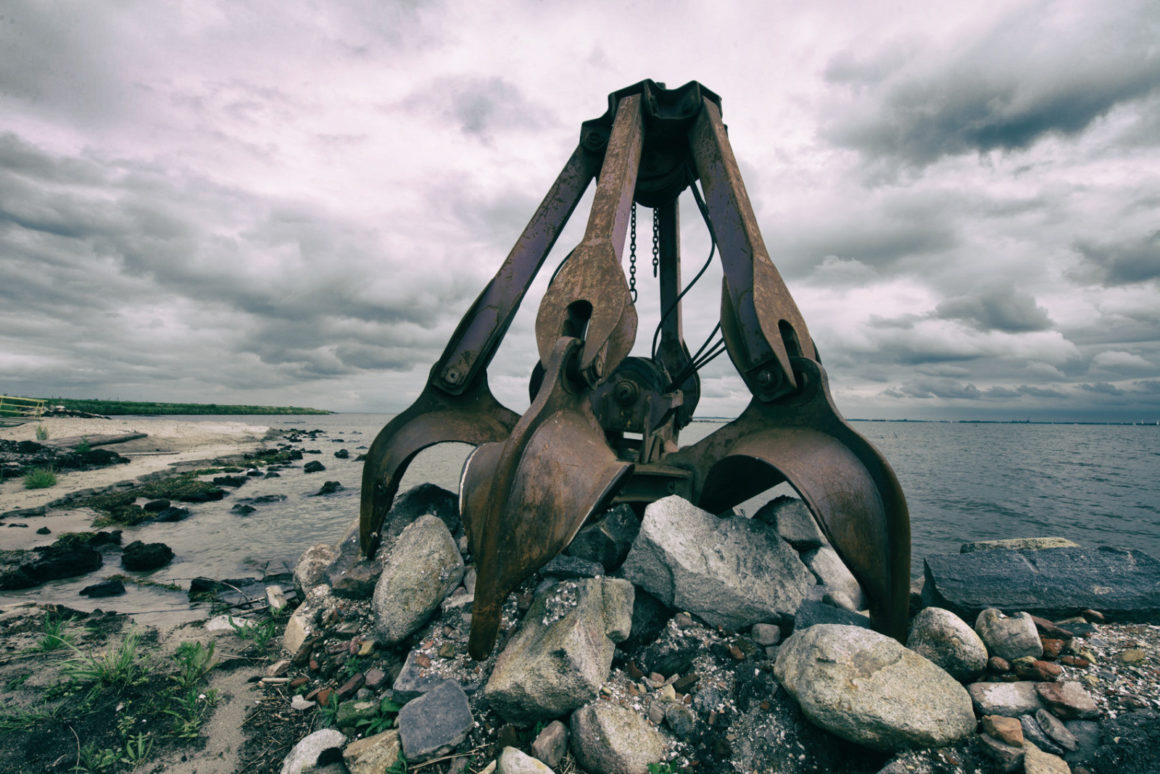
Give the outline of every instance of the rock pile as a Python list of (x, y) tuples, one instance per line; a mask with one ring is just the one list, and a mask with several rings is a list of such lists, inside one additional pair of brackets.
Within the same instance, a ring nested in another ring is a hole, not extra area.
[[(1098, 758), (1101, 723), (1111, 714), (1088, 692), (1090, 671), (1100, 660), (1084, 639), (1100, 631), (1095, 611), (1053, 622), (1007, 606), (983, 605), (968, 621), (951, 609), (928, 605), (914, 617), (906, 646), (869, 629), (862, 590), (799, 501), (780, 497), (750, 518), (736, 513), (719, 519), (674, 496), (651, 504), (639, 519), (631, 507), (619, 505), (583, 527), (567, 551), (529, 578), (505, 603), (495, 652), (476, 663), (466, 654), (475, 572), (452, 494), (427, 484), (400, 497), (383, 526), (383, 546), (372, 560), (359, 557), (355, 530), (336, 545), (317, 545), (305, 551), (293, 575), (303, 601), (285, 626), (286, 667), (294, 711), (319, 713), (328, 729), (306, 737), (286, 760), (283, 772), (327, 765), (352, 772), (391, 771), (438, 759), (441, 771), (638, 773), (688, 771), (910, 771), (950, 765), (983, 771), (1061, 771)], [(928, 565), (928, 584), (949, 588)], [(976, 551), (962, 556), (1036, 551), (1025, 546), (1019, 551)]]

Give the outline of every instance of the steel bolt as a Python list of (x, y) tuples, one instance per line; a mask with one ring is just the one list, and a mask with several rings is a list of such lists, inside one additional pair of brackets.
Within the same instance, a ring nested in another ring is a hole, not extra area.
[(615, 396), (617, 401), (625, 406), (631, 405), (637, 400), (639, 393), (637, 386), (633, 382), (626, 380), (622, 380), (617, 383), (615, 390)]
[(456, 370), (448, 370), (445, 375), (445, 379), (448, 383), (453, 384), (457, 384), (460, 380), (460, 373)]

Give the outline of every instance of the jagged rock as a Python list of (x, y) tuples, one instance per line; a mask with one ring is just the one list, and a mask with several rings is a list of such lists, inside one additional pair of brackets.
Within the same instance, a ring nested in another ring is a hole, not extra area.
[(540, 760), (526, 754), (514, 747), (505, 747), (497, 760), (496, 774), (553, 774), (552, 769)]
[(841, 606), (854, 611), (866, 608), (865, 595), (859, 583), (832, 547), (827, 545), (813, 549), (802, 554), (802, 559), (805, 565), (828, 591), (843, 595), (848, 599), (848, 603)]
[(1025, 753), (1024, 760), (1024, 768), (1025, 774), (1071, 774), (1071, 769), (1065, 761), (1056, 755), (1040, 750), (1035, 744), (1025, 742), (1024, 749)]
[(1109, 620), (1151, 621), (1160, 619), (1160, 562), (1140, 551), (1105, 547), (1094, 549), (1066, 547), (1018, 551), (1006, 550), (937, 555), (926, 558), (923, 600), (926, 605), (949, 608), (969, 621), (985, 608), (992, 607), (1012, 611), (1024, 611), (1053, 620), (1068, 617), (1088, 608), (1101, 610)]
[(1056, 683), (1045, 682), (1035, 683), (1035, 689), (1046, 708), (1058, 717), (1065, 719), (1091, 719), (1099, 716), (1099, 709), (1090, 695), (1078, 682), (1064, 681)]
[(520, 629), (500, 654), (484, 690), (485, 699), (504, 718), (513, 721), (558, 717), (593, 699), (608, 676), (615, 647), (614, 637), (622, 636), (631, 622), (632, 586), (622, 579), (594, 578), (560, 582), (538, 594), (526, 614)]
[(434, 516), (424, 514), (404, 529), (383, 559), (384, 568), (375, 587), (373, 602), (377, 635), (387, 644), (399, 643), (420, 627), (439, 606), (440, 602), (458, 586), (464, 575), (464, 563), (454, 540), (443, 522)]
[(408, 490), (397, 498), (380, 529), (383, 548), (387, 548), (406, 527), (422, 515), (433, 515), (443, 521), (450, 533), (457, 534), (461, 528), (461, 521), (458, 506), (458, 498), (456, 494), (430, 483), (425, 483)]
[(124, 585), (120, 580), (114, 579), (110, 579), (97, 584), (84, 587), (79, 593), (81, 596), (85, 596), (93, 598), (102, 598), (122, 595), (126, 593)]
[(327, 566), (337, 557), (337, 552), (334, 547), (328, 544), (317, 544), (308, 548), (303, 552), (295, 566), (293, 575), (295, 585), (301, 594), (319, 584), (323, 579)]
[(629, 636), (624, 642), (619, 644), (620, 648), (627, 651), (634, 651), (648, 643), (652, 642), (664, 627), (672, 615), (671, 611), (660, 601), (643, 589), (635, 588), (632, 613), (631, 632)]
[(640, 522), (631, 506), (626, 503), (610, 509), (597, 521), (582, 528), (564, 551), (567, 555), (581, 558), (602, 564), (606, 571), (611, 572), (623, 563), (640, 529)]
[(174, 553), (170, 547), (163, 543), (144, 543), (140, 541), (134, 541), (124, 547), (121, 563), (125, 569), (133, 571), (145, 571), (157, 569), (166, 565), (173, 559)]
[(1057, 746), (1043, 731), (1035, 717), (1031, 715), (1022, 715), (1019, 719), (1025, 742), (1029, 742), (1045, 752), (1057, 755), (1064, 753), (1063, 749)]
[(939, 608), (925, 608), (913, 619), (906, 646), (935, 663), (961, 682), (971, 681), (985, 670), (988, 660), (988, 652), (983, 642), (971, 627), (952, 612)]
[(543, 728), (533, 741), (531, 747), (533, 755), (553, 770), (559, 765), (567, 751), (569, 735), (567, 727), (561, 721), (555, 720)]
[(283, 762), (281, 774), (300, 774), (311, 771), (317, 766), (341, 760), (341, 748), (347, 737), (335, 729), (322, 729), (303, 738), (294, 746)]
[(872, 627), (868, 617), (815, 599), (807, 598), (802, 600), (794, 615), (794, 631), (798, 632), (819, 624), (830, 624), (856, 626), (868, 629)]
[(352, 599), (366, 599), (372, 596), (376, 582), (381, 574), (387, 551), (379, 550), (374, 557), (368, 559), (363, 556), (360, 541), (360, 526), (359, 519), (354, 519), (343, 537), (332, 550), (332, 557), (323, 571), (323, 577), (332, 588), (336, 595)]
[(581, 766), (592, 774), (647, 774), (649, 764), (660, 762), (665, 752), (665, 739), (641, 716), (631, 710), (611, 703), (598, 701), (586, 705), (574, 712), (570, 721), (572, 753)]
[(587, 578), (605, 575), (605, 568), (601, 563), (592, 561), (579, 557), (560, 554), (554, 557), (539, 570), (541, 576), (564, 579)]
[(401, 745), (398, 731), (393, 729), (348, 744), (343, 750), (342, 755), (343, 761), (351, 774), (382, 774), (396, 764), (401, 754)]
[(425, 672), (418, 659), (420, 654), (416, 651), (411, 651), (408, 655), (392, 686), (392, 697), (396, 702), (405, 703), (433, 689), (449, 678), (434, 672)]
[(1024, 612), (1009, 616), (994, 608), (987, 608), (979, 613), (976, 619), (974, 629), (986, 647), (989, 654), (1009, 661), (1028, 656), (1038, 658), (1043, 654), (1043, 650), (1036, 626), (1028, 613)]
[(400, 711), (398, 717), (398, 727), (404, 755), (409, 762), (419, 762), (451, 750), (465, 740), (474, 723), (466, 695), (457, 682), (448, 679), (432, 690), (409, 702)]
[(309, 654), (310, 646), (318, 634), (316, 618), (322, 612), (334, 607), (335, 603), (329, 586), (319, 584), (308, 590), (303, 601), (296, 609), (287, 622), (283, 635), (283, 644), (292, 661), (299, 662)]
[(781, 538), (799, 551), (807, 551), (825, 545), (826, 541), (814, 518), (803, 501), (797, 498), (782, 495), (762, 506), (754, 515), (754, 519), (772, 525)]
[(774, 672), (780, 682), (800, 704), (805, 715), (816, 724), (845, 739), (877, 749), (892, 750), (949, 744), (973, 733), (976, 725), (969, 694), (950, 675), (889, 637), (858, 627), (818, 624), (803, 632), (796, 632), (780, 646)]
[(813, 579), (793, 550), (763, 523), (741, 518), (720, 519), (678, 497), (671, 496), (648, 505), (641, 529), (621, 570), (625, 577), (648, 591), (671, 608), (686, 610), (715, 625), (738, 631), (755, 623), (788, 617), (796, 611)]
[(1044, 710), (1038, 710), (1034, 716), (1040, 728), (1051, 740), (1054, 744), (1067, 751), (1075, 751), (1078, 746), (1078, 739), (1060, 720), (1050, 713)]
[(1081, 547), (1071, 540), (1061, 537), (1034, 537), (1030, 538), (1017, 538), (977, 541), (961, 544), (960, 553), (970, 553), (976, 551), (1003, 550), (1038, 550), (1063, 547), (1076, 548)]
[(979, 739), (984, 753), (998, 764), (1002, 772), (1015, 772), (1023, 764), (1025, 753), (1022, 745), (1016, 746), (1010, 745), (986, 735), (981, 735)]
[(1022, 681), (1018, 682), (977, 682), (966, 687), (975, 706), (981, 715), (999, 715), (1015, 718), (1025, 714), (1033, 714), (1044, 706), (1040, 700), (1035, 688), (1035, 683)]

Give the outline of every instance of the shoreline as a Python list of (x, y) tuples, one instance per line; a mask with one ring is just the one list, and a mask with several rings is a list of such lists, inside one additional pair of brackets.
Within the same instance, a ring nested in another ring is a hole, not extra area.
[(54, 440), (143, 433), (144, 437), (103, 447), (130, 459), (129, 463), (89, 470), (58, 472), (56, 485), (42, 489), (25, 489), (19, 477), (0, 482), (0, 518), (11, 515), (38, 515), (28, 512), (51, 507), (54, 502), (84, 490), (104, 488), (152, 474), (228, 456), (238, 455), (258, 449), (270, 437), (271, 427), (239, 421), (235, 422), (178, 420), (149, 416), (107, 418), (76, 418), (46, 417), (16, 426), (0, 427), (0, 440), (37, 442), (36, 429), (41, 426), (48, 431), (47, 445)]

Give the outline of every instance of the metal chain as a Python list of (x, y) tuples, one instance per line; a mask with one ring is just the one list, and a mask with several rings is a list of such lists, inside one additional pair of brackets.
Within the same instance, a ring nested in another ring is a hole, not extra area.
[(636, 259), (637, 217), (637, 206), (635, 200), (632, 204), (630, 222), (630, 254), (629, 289), (631, 298), (634, 304), (637, 300), (636, 277)]
[(654, 278), (658, 276), (659, 264), (659, 208), (653, 208), (652, 235), (652, 265)]

